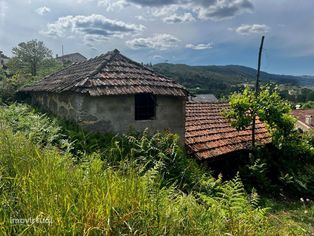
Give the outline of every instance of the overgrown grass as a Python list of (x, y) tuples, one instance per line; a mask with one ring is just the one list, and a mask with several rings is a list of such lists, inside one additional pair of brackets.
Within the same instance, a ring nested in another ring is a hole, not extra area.
[[(85, 141), (94, 135), (78, 138), (86, 133), (63, 134), (65, 127), (58, 126), (58, 121), (33, 111), (23, 105), (11, 105), (13, 106), (0, 108), (0, 235), (150, 235), (308, 235), (314, 230), (309, 225), (313, 216), (313, 205), (310, 209), (306, 223), (300, 222), (295, 218), (281, 218), (281, 212), (271, 209), (267, 206), (276, 207), (268, 203), (262, 207), (258, 196), (254, 190), (249, 195), (244, 189), (241, 179), (237, 176), (232, 180), (223, 182), (221, 178), (215, 179), (207, 172), (200, 168), (193, 159), (189, 159), (177, 144), (177, 136), (166, 133), (148, 137), (146, 133), (141, 135), (135, 134), (102, 138), (108, 139), (103, 147), (97, 142)], [(50, 219), (52, 224), (36, 223), (13, 224), (12, 219), (30, 219)], [(67, 143), (66, 149), (62, 145), (63, 141)]]
[[(48, 233), (52, 235), (67, 234), (84, 234), (89, 235), (110, 233), (114, 235), (121, 234), (174, 235), (178, 234), (191, 235), (205, 235), (220, 234), (227, 232), (234, 234), (255, 234), (256, 229), (260, 229), (258, 234), (263, 235), (270, 233), (272, 229), (265, 215), (265, 209), (254, 208), (244, 192), (239, 179), (221, 184), (218, 196), (201, 195), (199, 200), (193, 194), (184, 194), (173, 186), (161, 188), (161, 177), (157, 166), (141, 175), (136, 168), (120, 169), (110, 167), (96, 155), (89, 156), (87, 161), (74, 165), (69, 155), (62, 155), (54, 149), (40, 149), (21, 134), (14, 134), (9, 130), (2, 130), (0, 137), (0, 153), (2, 184), (1, 189), (1, 231), (9, 235), (21, 233), (32, 235), (40, 235)], [(52, 224), (32, 224), (28, 225), (10, 224), (12, 218), (52, 218)]]

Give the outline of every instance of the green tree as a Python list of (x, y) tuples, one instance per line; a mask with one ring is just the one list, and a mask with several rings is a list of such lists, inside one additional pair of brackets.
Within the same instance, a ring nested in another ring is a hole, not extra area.
[[(294, 133), (294, 125), (296, 120), (290, 115), (290, 104), (286, 101), (282, 99), (276, 89), (270, 89), (270, 87), (265, 87), (261, 88), (260, 92), (257, 97), (254, 91), (247, 86), (242, 93), (235, 93), (231, 96), (230, 101), (231, 109), (227, 112), (226, 116), (230, 119), (232, 126), (239, 130), (247, 129), (248, 127), (252, 126), (253, 120), (255, 117), (259, 117), (261, 121), (265, 122), (269, 129), (272, 135), (274, 144), (278, 147)], [(253, 143), (256, 140), (252, 140)]]
[(12, 71), (13, 72), (22, 71), (28, 73), (29, 73), (33, 76), (37, 76), (39, 68), (44, 64), (46, 60), (48, 60), (52, 58), (52, 51), (46, 47), (42, 41), (35, 40), (31, 40), (31, 41), (19, 43), (17, 47), (12, 48), (13, 57), (10, 61), (9, 63), (9, 67)]

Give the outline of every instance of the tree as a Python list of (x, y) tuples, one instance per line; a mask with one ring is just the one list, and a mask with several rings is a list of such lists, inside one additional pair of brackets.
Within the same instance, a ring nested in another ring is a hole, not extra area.
[[(257, 96), (254, 91), (247, 86), (242, 93), (234, 93), (230, 99), (230, 109), (227, 113), (226, 116), (230, 119), (232, 126), (239, 130), (246, 129), (251, 126), (255, 117), (259, 117), (261, 121), (266, 123), (273, 138), (274, 144), (279, 147), (284, 142), (294, 133), (294, 125), (296, 120), (290, 115), (291, 108), (289, 103), (281, 98), (276, 88), (272, 89), (269, 87), (262, 87), (259, 94)], [(255, 139), (251, 141), (254, 147)]]
[(43, 65), (45, 61), (51, 59), (52, 57), (52, 51), (46, 47), (42, 41), (35, 40), (31, 40), (31, 41), (19, 43), (18, 46), (13, 48), (12, 52), (14, 56), (9, 64), (12, 67), (16, 67), (12, 69), (21, 70), (25, 72), (30, 73), (31, 73), (32, 76), (36, 76), (38, 72), (38, 69)]

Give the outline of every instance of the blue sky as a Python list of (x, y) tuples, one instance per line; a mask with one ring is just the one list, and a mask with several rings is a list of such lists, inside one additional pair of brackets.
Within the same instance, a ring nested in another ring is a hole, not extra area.
[(262, 70), (275, 73), (300, 75), (305, 74), (314, 75), (314, 0), (170, 0), (36, 0), (0, 0), (0, 47), (7, 55), (11, 55), (11, 49), (20, 42), (35, 39), (43, 41), (54, 53), (60, 55), (63, 44), (65, 53), (79, 52), (88, 57), (93, 57), (116, 48), (129, 57), (140, 62), (149, 62), (156, 63), (160, 62), (181, 63), (196, 65), (203, 65), (214, 64), (218, 65), (235, 64), (256, 67), (257, 55), (261, 35), (266, 35)]

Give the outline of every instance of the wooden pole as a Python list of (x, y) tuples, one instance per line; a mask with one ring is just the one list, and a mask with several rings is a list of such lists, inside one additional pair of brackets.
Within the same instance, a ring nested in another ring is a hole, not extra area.
[[(255, 97), (257, 98), (259, 94), (260, 88), (260, 76), (261, 60), (263, 47), (264, 41), (265, 36), (262, 36), (261, 42), (259, 50), (258, 58), (258, 62), (257, 75), (256, 80), (255, 93)], [(256, 121), (256, 117), (254, 114), (252, 124), (252, 147), (255, 148), (255, 133)]]

